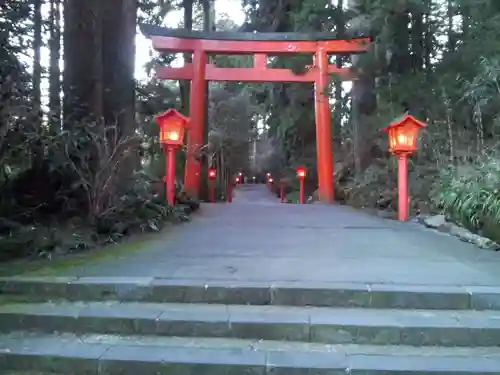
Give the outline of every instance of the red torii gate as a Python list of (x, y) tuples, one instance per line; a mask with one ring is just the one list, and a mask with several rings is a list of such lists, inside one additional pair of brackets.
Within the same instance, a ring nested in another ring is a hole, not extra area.
[[(205, 81), (285, 82), (310, 82), (315, 84), (315, 103), (319, 199), (324, 202), (332, 202), (334, 198), (332, 146), (331, 127), (331, 115), (328, 97), (325, 93), (331, 72), (337, 74), (345, 80), (354, 79), (350, 69), (340, 69), (328, 63), (328, 54), (351, 54), (367, 52), (370, 37), (355, 38), (346, 40), (336, 40), (333, 33), (260, 33), (238, 32), (204, 32), (165, 28), (151, 25), (140, 25), (144, 35), (151, 39), (154, 49), (163, 53), (185, 52), (193, 53), (193, 62), (179, 68), (161, 67), (157, 68), (157, 76), (162, 79), (181, 80), (192, 80), (190, 95), (190, 127), (188, 131), (188, 150), (192, 151), (202, 144), (205, 108)], [(309, 66), (304, 74), (294, 74), (290, 69), (272, 69), (267, 67), (267, 55), (302, 53), (313, 54), (314, 62), (313, 66)], [(207, 64), (207, 54), (214, 55), (220, 54), (231, 55), (254, 54), (254, 63), (252, 68), (219, 68), (212, 64)], [(187, 156), (184, 183), (186, 190), (197, 195), (200, 183), (200, 165), (194, 156)]]

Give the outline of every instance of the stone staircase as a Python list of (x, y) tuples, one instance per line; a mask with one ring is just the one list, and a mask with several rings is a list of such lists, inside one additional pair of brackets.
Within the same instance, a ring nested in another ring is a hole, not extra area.
[(31, 374), (184, 375), (324, 375), (351, 374), (361, 375), (430, 374), (500, 374), (500, 288), (482, 287), (449, 287), (393, 285), (275, 283), (271, 285), (258, 282), (205, 282), (201, 280), (185, 280), (142, 278), (16, 278), (0, 279), (0, 373)]

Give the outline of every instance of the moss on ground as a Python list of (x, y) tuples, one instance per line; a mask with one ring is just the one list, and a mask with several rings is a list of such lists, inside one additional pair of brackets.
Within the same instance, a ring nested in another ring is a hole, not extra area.
[(122, 257), (144, 248), (154, 241), (164, 236), (168, 232), (171, 227), (169, 227), (161, 232), (144, 234), (138, 236), (134, 236), (123, 242), (100, 248), (62, 256), (54, 257), (51, 260), (45, 259), (11, 261), (0, 264), (0, 277), (20, 275), (27, 276), (52, 276), (56, 275), (60, 272), (71, 268), (87, 266), (105, 259)]

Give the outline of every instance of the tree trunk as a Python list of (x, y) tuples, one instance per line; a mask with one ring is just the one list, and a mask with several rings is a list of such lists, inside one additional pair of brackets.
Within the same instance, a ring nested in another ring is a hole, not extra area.
[[(107, 125), (116, 124), (119, 136), (133, 136), (136, 130), (135, 111), (135, 47), (137, 4), (137, 0), (108, 0), (103, 3), (103, 105), (103, 117)], [(127, 167), (122, 168), (122, 178), (129, 178), (132, 172), (140, 167), (140, 155), (129, 155), (126, 163)]]
[(50, 19), (50, 37), (49, 46), (50, 50), (49, 99), (50, 117), (49, 121), (50, 127), (52, 133), (59, 133), (61, 129), (61, 73), (59, 63), (60, 63), (61, 49), (61, 41), (60, 0), (51, 0)]
[(470, 9), (470, 5), (468, 4), (463, 4), (462, 6), (461, 4), (462, 24), (462, 40), (466, 42), (469, 37), (469, 30), (471, 22), (470, 18), (471, 14)]
[(41, 60), (41, 49), (43, 45), (42, 36), (42, 13), (41, 15), (42, 0), (35, 0), (33, 4), (34, 8), (34, 35), (33, 46), (34, 50), (33, 71), (33, 108), (32, 117), (33, 125), (38, 135), (35, 140), (32, 151), (33, 153), (33, 165), (37, 168), (41, 166), (44, 156), (43, 146), (40, 139), (42, 130), (41, 92), (41, 77), (42, 73)]
[(401, 9), (396, 9), (389, 18), (389, 22), (391, 23), (393, 39), (394, 41), (390, 65), (390, 71), (399, 74), (407, 73), (411, 68), (411, 60), (409, 48), (410, 37), (408, 27), (410, 20), (409, 11), (406, 5)]
[[(342, 141), (342, 120), (343, 102), (343, 98), (342, 81), (338, 79), (335, 82), (335, 104), (332, 133), (333, 137), (333, 141), (335, 149), (334, 152), (341, 149)], [(341, 39), (345, 37), (345, 22), (343, 8), (344, 4), (344, 0), (338, 0), (337, 7), (337, 15), (338, 17), (336, 21), (337, 38)], [(336, 65), (338, 68), (342, 68), (342, 56), (337, 54), (336, 59)]]
[(353, 129), (353, 149), (355, 165), (355, 173), (360, 174), (366, 167), (369, 161), (364, 157), (369, 149), (369, 145), (368, 140), (370, 123), (369, 116), (374, 113), (376, 108), (375, 81), (373, 77), (361, 71), (358, 78), (353, 84), (351, 95), (352, 95)]
[(64, 7), (64, 93), (63, 112), (65, 128), (70, 129), (73, 122), (77, 122), (87, 118), (102, 118), (103, 114), (102, 79), (103, 75), (102, 56), (103, 50), (102, 45), (103, 41), (102, 34), (102, 13), (100, 9), (104, 2), (100, 0), (66, 0)]
[(135, 131), (135, 82), (134, 78), (135, 68), (135, 47), (137, 0), (108, 0), (103, 3), (103, 90), (103, 113), (106, 124), (117, 124), (119, 130), (122, 135), (131, 136)]
[[(215, 23), (215, 5), (213, 0), (202, 0), (203, 14), (203, 31), (215, 31), (216, 26)], [(209, 197), (208, 163), (208, 156), (204, 153), (201, 159), (200, 166), (200, 187), (199, 196), (201, 200), (207, 201)], [(207, 145), (209, 141), (209, 135), (210, 125), (208, 120), (209, 100), (209, 82), (206, 82), (205, 89), (205, 109), (203, 135), (203, 145)], [(207, 63), (211, 62), (211, 58), (207, 58)]]
[(412, 67), (414, 71), (419, 71), (423, 68), (424, 54), (424, 26), (423, 19), (424, 13), (420, 9), (420, 7), (418, 7), (412, 11), (412, 21), (411, 38), (412, 60)]
[(430, 0), (426, 0), (426, 12), (424, 17), (425, 21), (425, 26), (426, 26), (425, 30), (424, 41), (424, 64), (426, 72), (431, 72), (432, 66), (431, 62), (433, 51), (433, 32), (431, 23), (430, 8)]
[(448, 33), (447, 38), (448, 38), (447, 42), (447, 46), (448, 52), (452, 52), (455, 51), (456, 47), (456, 38), (455, 33), (453, 27), (453, 20), (455, 13), (454, 5), (452, 0), (448, 0), (447, 5), (447, 23)]
[[(181, 100), (181, 110), (183, 114), (189, 114), (190, 83), (190, 81), (179, 81), (179, 85)], [(184, 18), (184, 28), (187, 30), (192, 30), (193, 24), (193, 0), (183, 0)], [(192, 62), (192, 53), (184, 53), (183, 55), (184, 63), (186, 64)]]
[[(358, 78), (353, 83), (351, 94), (352, 102), (351, 107), (351, 111), (353, 139), (353, 156), (354, 160), (355, 174), (360, 175), (370, 161), (365, 156), (369, 148), (369, 144), (368, 140), (370, 129), (370, 125), (369, 116), (375, 112), (377, 103), (375, 87), (375, 78), (369, 73), (360, 68), (358, 72)], [(359, 66), (359, 62), (362, 57), (354, 55), (352, 61), (353, 66)], [(361, 0), (352, 0), (348, 5), (352, 8), (358, 6)], [(359, 30), (353, 30), (354, 33), (361, 31)], [(366, 27), (361, 24), (357, 27)]]

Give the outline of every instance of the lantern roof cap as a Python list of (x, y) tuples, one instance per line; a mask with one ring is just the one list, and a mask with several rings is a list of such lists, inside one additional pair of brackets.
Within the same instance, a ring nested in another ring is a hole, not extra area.
[(413, 116), (408, 113), (406, 113), (402, 115), (397, 117), (386, 127), (381, 130), (385, 132), (389, 131), (389, 129), (401, 126), (405, 123), (407, 122), (411, 122), (415, 124), (417, 126), (423, 128), (427, 126), (424, 122), (420, 121)]
[(162, 113), (155, 116), (155, 120), (164, 120), (170, 118), (177, 118), (181, 119), (184, 123), (185, 124), (187, 124), (190, 120), (189, 118), (183, 115), (175, 109), (171, 108), (166, 111)]

